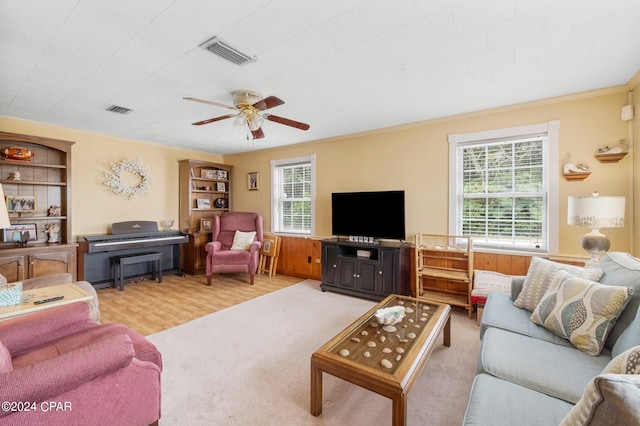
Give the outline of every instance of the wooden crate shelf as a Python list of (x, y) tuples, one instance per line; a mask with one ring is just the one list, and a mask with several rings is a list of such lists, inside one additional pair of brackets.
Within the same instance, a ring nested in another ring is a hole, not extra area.
[(473, 274), (473, 243), (471, 238), (462, 236), (431, 234), (416, 234), (415, 248), (416, 258), (416, 288), (418, 297), (440, 303), (468, 308), (470, 319), (472, 312), (472, 306), (470, 302), (470, 296), (472, 288)]

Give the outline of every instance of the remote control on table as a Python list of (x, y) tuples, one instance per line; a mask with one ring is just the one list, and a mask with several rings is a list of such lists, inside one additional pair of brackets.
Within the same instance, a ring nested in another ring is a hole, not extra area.
[(34, 304), (39, 305), (37, 304), (42, 304), (54, 301), (60, 300), (64, 298), (64, 296), (55, 296), (57, 297), (53, 297), (41, 300), (35, 301)]

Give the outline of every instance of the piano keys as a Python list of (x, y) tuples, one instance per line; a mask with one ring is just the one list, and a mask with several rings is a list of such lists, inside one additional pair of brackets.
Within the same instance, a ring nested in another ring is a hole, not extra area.
[[(187, 236), (178, 231), (158, 231), (157, 223), (150, 221), (131, 221), (125, 222), (113, 223), (111, 234), (90, 235), (84, 236), (78, 240), (78, 280), (88, 281), (96, 288), (112, 287), (114, 280), (111, 257), (153, 251), (163, 253), (162, 260), (163, 275), (167, 272), (174, 272), (181, 275), (180, 266), (180, 244), (187, 242)], [(127, 276), (138, 276), (150, 274), (148, 264), (132, 265), (126, 269)]]

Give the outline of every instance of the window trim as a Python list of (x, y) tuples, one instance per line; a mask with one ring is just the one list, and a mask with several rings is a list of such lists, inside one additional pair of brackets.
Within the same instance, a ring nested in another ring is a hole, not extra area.
[[(311, 237), (315, 235), (315, 221), (316, 183), (316, 153), (311, 155), (270, 161), (271, 169), (271, 228), (272, 232), (278, 235), (285, 235)], [(276, 227), (276, 213), (275, 215), (277, 190), (276, 179), (277, 168), (284, 166), (293, 166), (302, 164), (310, 164), (311, 168), (311, 224), (309, 233), (297, 232), (291, 232), (275, 231)]]
[(538, 251), (520, 250), (511, 247), (503, 249), (487, 248), (487, 251), (523, 253), (550, 254), (558, 253), (559, 247), (559, 178), (555, 165), (559, 164), (558, 156), (560, 120), (553, 120), (549, 122), (529, 125), (460, 134), (448, 134), (449, 152), (449, 181), (448, 226), (450, 234), (455, 235), (457, 231), (457, 218), (458, 176), (458, 150), (459, 146), (492, 139), (511, 138), (543, 133), (547, 133), (547, 146), (545, 150), (545, 162), (543, 172), (543, 178), (546, 182), (547, 192), (547, 250)]

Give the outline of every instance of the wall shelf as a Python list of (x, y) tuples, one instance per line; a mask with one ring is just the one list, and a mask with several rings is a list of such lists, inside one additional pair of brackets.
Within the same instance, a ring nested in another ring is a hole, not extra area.
[(591, 173), (592, 172), (584, 172), (582, 173), (567, 173), (563, 174), (566, 180), (571, 181), (575, 180), (577, 181), (581, 181), (587, 178)]
[(627, 152), (621, 152), (623, 153), (605, 154), (596, 154), (594, 155), (596, 159), (603, 163), (612, 163), (617, 162), (624, 158), (627, 154)]

